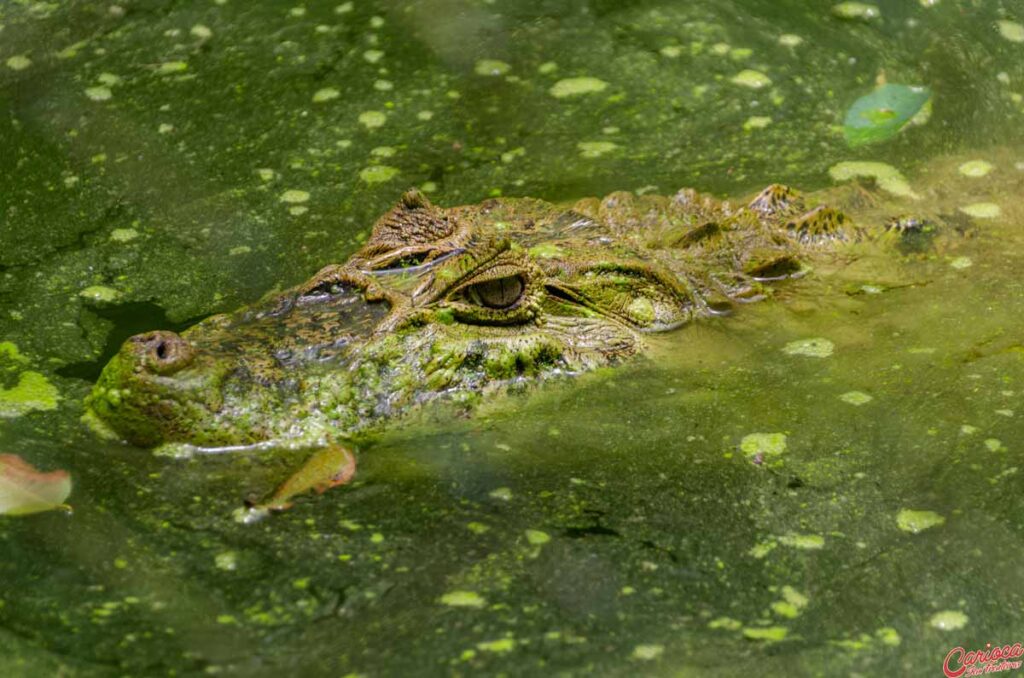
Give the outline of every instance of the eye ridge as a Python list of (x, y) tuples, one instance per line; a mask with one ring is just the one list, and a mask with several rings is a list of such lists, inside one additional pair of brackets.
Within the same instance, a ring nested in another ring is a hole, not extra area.
[(513, 307), (523, 298), (526, 288), (525, 281), (521, 275), (511, 275), (503, 277), (487, 280), (470, 285), (464, 291), (465, 296), (476, 305), (491, 309), (501, 310)]

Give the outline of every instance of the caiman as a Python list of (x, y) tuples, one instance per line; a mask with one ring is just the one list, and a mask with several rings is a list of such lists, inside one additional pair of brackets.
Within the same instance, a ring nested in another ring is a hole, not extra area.
[[(181, 453), (257, 448), (316, 449), (304, 467), (254, 510), (253, 516), (286, 506), (295, 493), (347, 482), (356, 469), (352, 449), (368, 432), (428, 401), (446, 399), (471, 406), (481, 395), (558, 375), (571, 375), (626, 360), (644, 351), (644, 334), (674, 330), (697, 318), (726, 313), (734, 304), (762, 299), (776, 281), (801, 276), (813, 259), (865, 236), (842, 211), (810, 204), (793, 189), (773, 184), (742, 205), (731, 205), (686, 189), (669, 198), (618, 193), (564, 207), (533, 199), (493, 199), (471, 206), (441, 208), (413, 189), (376, 222), (366, 243), (343, 264), (328, 265), (303, 284), (232, 313), (211, 316), (181, 334), (157, 330), (131, 337), (106, 367), (87, 401), (87, 416), (127, 443), (145, 447), (163, 446)], [(887, 226), (899, 239), (921, 232), (921, 223), (898, 219)]]

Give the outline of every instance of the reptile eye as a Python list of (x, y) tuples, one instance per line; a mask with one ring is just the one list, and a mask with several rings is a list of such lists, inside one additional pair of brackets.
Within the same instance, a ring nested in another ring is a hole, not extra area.
[(468, 298), (478, 305), (493, 309), (506, 309), (516, 304), (523, 296), (525, 289), (525, 283), (521, 276), (516, 275), (477, 283), (466, 288), (465, 293)]

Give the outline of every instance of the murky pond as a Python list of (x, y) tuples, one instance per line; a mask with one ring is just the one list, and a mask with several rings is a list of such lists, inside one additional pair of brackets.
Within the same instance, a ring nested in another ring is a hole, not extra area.
[[(0, 671), (5, 675), (842, 675), (939, 675), (949, 652), (1024, 643), (1024, 500), (1022, 496), (1024, 359), (1024, 10), (1010, 0), (745, 1), (430, 0), (418, 1), (131, 0), (115, 3), (6, 1), (0, 13), (0, 452), (71, 476), (70, 509), (0, 517)], [(372, 222), (412, 186), (443, 206), (513, 195), (568, 202), (617, 190), (670, 195), (682, 186), (740, 199), (774, 182), (794, 185), (846, 208), (869, 230), (898, 215), (923, 215), (944, 228), (919, 248), (863, 243), (820, 258), (807, 276), (777, 285), (771, 299), (647, 338), (648, 352), (625, 364), (486, 399), (470, 418), (444, 405), (423, 407), (360, 446), (357, 480), (251, 525), (233, 518), (244, 500), (270, 492), (296, 464), (296, 455), (248, 453), (177, 460), (97, 437), (82, 422), (84, 396), (122, 340), (145, 329), (180, 329), (306, 279), (327, 263), (342, 261), (367, 239)]]

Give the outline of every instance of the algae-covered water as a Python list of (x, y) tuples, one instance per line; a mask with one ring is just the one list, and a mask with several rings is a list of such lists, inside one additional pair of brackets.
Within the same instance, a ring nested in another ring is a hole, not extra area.
[[(870, 4), (775, 0), (669, 2), (429, 0), (422, 1), (128, 0), (118, 3), (6, 1), (0, 9), (0, 449), (43, 469), (71, 472), (73, 510), (0, 517), (0, 673), (6, 676), (210, 675), (938, 675), (948, 652), (1024, 642), (1024, 500), (1019, 469), (1024, 461), (1024, 298), (1019, 272), (1024, 269), (1024, 12), (1012, 0), (881, 0)], [(776, 181), (815, 191), (866, 168), (842, 162), (868, 162), (862, 218), (926, 211), (956, 228), (920, 254), (870, 250), (829, 261), (767, 302), (651, 339), (649, 355), (627, 365), (490, 401), (469, 420), (431, 409), (393, 427), (361, 454), (357, 481), (252, 526), (231, 519), (243, 499), (272, 489), (296, 460), (248, 455), (176, 461), (96, 439), (80, 422), (82, 400), (103, 363), (126, 336), (151, 328), (177, 328), (302, 280), (325, 264), (343, 260), (406, 187), (418, 186), (443, 206), (503, 195), (565, 200), (617, 190), (670, 193), (683, 186), (740, 197)], [(931, 118), (874, 144), (850, 147), (842, 130), (846, 111), (882, 81), (930, 90)]]

